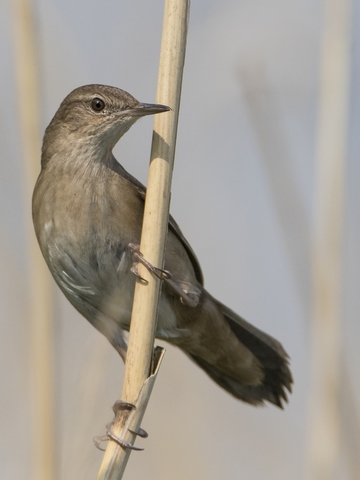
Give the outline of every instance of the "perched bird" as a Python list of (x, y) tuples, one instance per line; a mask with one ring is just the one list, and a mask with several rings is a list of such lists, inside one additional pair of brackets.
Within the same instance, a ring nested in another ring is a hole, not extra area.
[[(131, 271), (133, 260), (131, 244), (139, 245), (146, 188), (122, 167), (111, 152), (118, 141), (141, 116), (165, 112), (170, 109), (162, 105), (141, 103), (128, 93), (120, 89), (102, 85), (87, 85), (75, 89), (65, 98), (45, 132), (42, 148), (41, 170), (33, 195), (33, 220), (38, 241), (45, 260), (57, 284), (74, 307), (96, 328), (105, 336), (125, 360), (126, 348), (123, 331), (129, 328), (136, 275)], [(278, 341), (254, 327), (214, 298), (204, 289), (201, 268), (195, 255), (175, 221), (170, 217), (165, 256), (165, 267), (172, 275), (172, 282), (163, 282), (156, 336), (180, 348), (216, 382), (236, 398), (255, 405), (268, 401), (282, 408), (282, 400), (287, 401), (286, 390), (291, 391), (292, 376), (288, 366), (288, 356)]]

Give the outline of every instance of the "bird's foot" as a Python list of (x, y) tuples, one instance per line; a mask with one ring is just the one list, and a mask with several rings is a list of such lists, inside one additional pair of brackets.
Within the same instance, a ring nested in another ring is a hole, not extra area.
[(154, 266), (144, 258), (143, 254), (140, 251), (140, 246), (132, 243), (127, 246), (129, 246), (131, 252), (136, 261), (131, 268), (132, 273), (136, 275), (138, 279), (144, 283), (148, 283), (148, 281), (142, 277), (140, 275), (137, 269), (137, 263), (141, 263), (152, 273), (157, 277), (162, 280), (172, 279), (172, 274), (168, 271)]
[(167, 284), (180, 296), (181, 303), (187, 306), (192, 307), (196, 307), (199, 303), (201, 291), (200, 289), (192, 285), (187, 282), (176, 282), (171, 278), (166, 280)]
[(114, 441), (123, 448), (126, 449), (128, 449), (136, 451), (142, 451), (145, 449), (137, 447), (136, 447), (130, 443), (125, 441), (119, 437), (114, 434), (111, 430), (107, 430), (106, 435), (108, 438), (106, 439), (110, 439)]
[[(134, 446), (130, 443), (122, 439), (113, 433), (112, 428), (119, 410), (120, 411), (126, 410), (131, 411), (136, 408), (135, 405), (125, 402), (121, 400), (117, 400), (113, 406), (113, 409), (115, 416), (114, 420), (110, 424), (106, 425), (106, 434), (101, 436), (94, 437), (93, 440), (96, 447), (104, 452), (106, 450), (100, 446), (101, 442), (112, 440), (114, 441), (123, 448), (129, 449), (142, 452), (143, 448), (139, 448)], [(148, 434), (144, 429), (139, 428), (138, 432), (128, 429), (133, 434), (139, 436), (143, 438), (147, 438)]]
[(145, 429), (139, 428), (138, 432), (136, 432), (130, 429), (129, 430), (132, 434), (136, 435), (142, 438), (146, 438), (148, 437), (148, 433), (144, 430)]
[(131, 268), (131, 272), (142, 282), (146, 284), (149, 282), (139, 274), (137, 267), (137, 263), (142, 263), (147, 269), (161, 280), (164, 280), (180, 297), (180, 301), (187, 306), (194, 307), (198, 306), (201, 290), (186, 282), (177, 282), (173, 280), (173, 275), (169, 271), (154, 266), (144, 258), (143, 254), (140, 251), (140, 247), (130, 242), (129, 247), (136, 261)]
[(121, 399), (117, 399), (112, 408), (113, 411), (116, 417), (119, 411), (127, 410), (130, 411), (134, 410), (136, 407), (136, 406), (130, 403), (122, 401)]

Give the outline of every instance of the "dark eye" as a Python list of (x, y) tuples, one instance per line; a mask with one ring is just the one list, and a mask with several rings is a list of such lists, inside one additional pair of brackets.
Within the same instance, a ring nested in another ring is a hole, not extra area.
[(100, 112), (105, 108), (105, 104), (103, 100), (99, 98), (95, 97), (92, 101), (91, 104), (91, 108), (96, 112)]

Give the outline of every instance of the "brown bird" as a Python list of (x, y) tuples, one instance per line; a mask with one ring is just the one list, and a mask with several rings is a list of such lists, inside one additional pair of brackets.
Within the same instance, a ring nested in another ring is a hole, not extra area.
[[(141, 116), (169, 111), (167, 106), (141, 103), (125, 91), (113, 87), (100, 85), (88, 85), (76, 89), (65, 98), (45, 132), (42, 149), (41, 170), (33, 195), (33, 222), (42, 253), (55, 280), (67, 298), (86, 319), (105, 336), (125, 360), (127, 348), (122, 331), (129, 329), (134, 289), (136, 278), (131, 269), (134, 260), (131, 244), (139, 245), (146, 188), (122, 167), (111, 152), (118, 141)], [(204, 288), (201, 268), (195, 255), (175, 221), (170, 217), (165, 256), (165, 267), (172, 275), (172, 281), (163, 282), (156, 336), (180, 348), (216, 382), (235, 397), (255, 405), (268, 401), (282, 408), (282, 400), (287, 400), (285, 389), (291, 391), (292, 377), (288, 365), (288, 356), (279, 342), (250, 324), (211, 296)]]

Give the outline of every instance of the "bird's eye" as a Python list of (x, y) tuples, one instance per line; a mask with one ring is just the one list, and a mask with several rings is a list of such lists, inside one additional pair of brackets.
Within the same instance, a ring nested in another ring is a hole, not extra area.
[(91, 104), (91, 108), (96, 112), (101, 112), (105, 107), (105, 102), (101, 99), (96, 97), (92, 100)]

